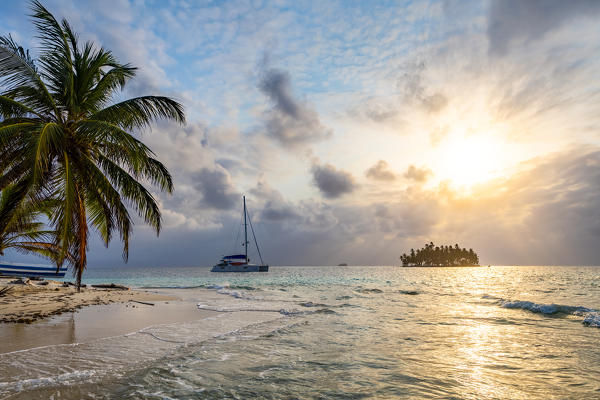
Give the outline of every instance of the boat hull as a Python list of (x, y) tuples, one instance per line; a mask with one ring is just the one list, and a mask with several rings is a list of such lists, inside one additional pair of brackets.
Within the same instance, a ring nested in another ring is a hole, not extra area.
[(211, 272), (268, 272), (269, 265), (244, 264), (238, 265), (222, 265), (218, 264), (212, 267)]
[(57, 273), (57, 268), (55, 266), (45, 265), (41, 265), (37, 266), (33, 265), (10, 263), (0, 263), (0, 276), (29, 277), (42, 277), (63, 278), (67, 270), (66, 266), (61, 267)]

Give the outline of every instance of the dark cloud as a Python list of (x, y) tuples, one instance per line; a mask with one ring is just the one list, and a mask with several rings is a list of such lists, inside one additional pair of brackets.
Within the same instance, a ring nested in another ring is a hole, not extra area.
[(305, 101), (295, 98), (292, 92), (289, 72), (271, 68), (264, 70), (258, 86), (260, 91), (270, 99), (273, 107), (265, 113), (265, 124), (268, 134), (281, 144), (290, 147), (331, 137), (331, 130), (323, 126), (316, 111), (309, 106)]
[(379, 160), (376, 164), (369, 168), (365, 173), (367, 177), (372, 179), (384, 181), (392, 181), (396, 179), (396, 175), (393, 171), (389, 170), (389, 166), (387, 162), (383, 160)]
[(254, 188), (250, 189), (249, 193), (260, 203), (262, 204), (260, 214), (260, 221), (266, 221), (279, 222), (291, 220), (296, 220), (301, 217), (293, 203), (286, 201), (279, 191), (275, 190), (262, 180), (259, 180)]
[(555, 29), (577, 17), (592, 17), (600, 13), (600, 1), (594, 0), (497, 0), (493, 0), (490, 8), (487, 33), (489, 41), (489, 49), (491, 54), (502, 55), (506, 53), (513, 41), (520, 39), (529, 41), (541, 38), (550, 30)]
[[(507, 265), (598, 265), (600, 261), (600, 181), (600, 148), (592, 147), (575, 149), (529, 161), (515, 175), (481, 185), (465, 196), (445, 186), (427, 189), (420, 185), (378, 196), (379, 200), (350, 205), (308, 200), (291, 202), (274, 190), (262, 185), (251, 191), (251, 210), (262, 210), (254, 221), (263, 254), (273, 265), (324, 265), (342, 262), (367, 265), (394, 265), (401, 253), (430, 241), (437, 243), (456, 243), (476, 249), (484, 263)], [(130, 265), (210, 265), (231, 242), (231, 228), (239, 223), (239, 214), (217, 212), (223, 227), (192, 231), (179, 227), (164, 230), (158, 242), (150, 229), (139, 228), (131, 246), (145, 250), (132, 252)], [(120, 265), (120, 250), (117, 245), (105, 250), (99, 241), (92, 249), (95, 265)], [(164, 248), (177, 249), (166, 253)]]
[(259, 83), (259, 89), (272, 100), (276, 108), (285, 114), (295, 118), (300, 118), (300, 106), (292, 96), (291, 91), (290, 76), (288, 72), (274, 69), (267, 70)]
[(329, 164), (321, 165), (315, 164), (312, 169), (313, 178), (315, 184), (319, 190), (325, 197), (330, 199), (337, 198), (345, 194), (352, 192), (355, 188), (354, 180), (350, 173), (340, 170), (338, 170), (333, 166)]
[(235, 191), (231, 183), (228, 173), (223, 168), (212, 169), (204, 168), (192, 177), (194, 182), (195, 188), (202, 194), (202, 204), (207, 207), (220, 210), (229, 210), (236, 206), (239, 202), (240, 194)]
[(410, 165), (404, 175), (405, 178), (416, 181), (422, 183), (426, 181), (433, 174), (431, 170), (424, 167), (420, 168), (413, 166), (415, 165)]
[(274, 201), (271, 200), (266, 203), (262, 211), (261, 216), (264, 219), (271, 221), (280, 221), (294, 219), (300, 218), (297, 212), (292, 205)]

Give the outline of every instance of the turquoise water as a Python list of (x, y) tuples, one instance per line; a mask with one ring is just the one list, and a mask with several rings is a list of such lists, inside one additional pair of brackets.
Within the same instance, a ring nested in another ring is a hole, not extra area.
[[(20, 393), (12, 383), (0, 383), (0, 393), (15, 398), (47, 398), (60, 392), (61, 398), (137, 398), (141, 399), (252, 398), (279, 399), (302, 398), (346, 399), (351, 398), (445, 398), (466, 399), (600, 398), (600, 267), (495, 267), (461, 268), (336, 267), (272, 267), (268, 273), (228, 274), (210, 273), (207, 268), (133, 268), (88, 270), (84, 279), (86, 283), (113, 282), (139, 287), (173, 290), (197, 301), (199, 308), (223, 311), (222, 319), (152, 328), (153, 336), (113, 338), (87, 347), (51, 349), (36, 353), (37, 369), (61, 354), (69, 354), (68, 367), (56, 378), (23, 379)], [(17, 357), (5, 356), (2, 363), (16, 362)], [(112, 355), (128, 354), (132, 363)]]

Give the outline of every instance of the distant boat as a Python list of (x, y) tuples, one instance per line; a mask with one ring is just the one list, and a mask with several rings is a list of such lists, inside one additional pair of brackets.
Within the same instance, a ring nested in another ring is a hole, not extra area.
[(56, 266), (45, 265), (25, 264), (12, 263), (0, 262), (0, 276), (27, 277), (44, 277), (63, 278), (67, 270), (67, 266), (63, 266), (57, 270)]
[[(243, 196), (244, 238), (244, 242), (242, 245), (244, 248), (244, 254), (239, 254), (224, 256), (220, 259), (218, 263), (212, 267), (211, 272), (267, 272), (269, 268), (263, 261), (250, 218), (247, 211), (245, 196)], [(248, 255), (248, 222), (250, 222), (250, 226), (259, 257), (261, 261), (261, 265), (255, 264), (251, 264)]]

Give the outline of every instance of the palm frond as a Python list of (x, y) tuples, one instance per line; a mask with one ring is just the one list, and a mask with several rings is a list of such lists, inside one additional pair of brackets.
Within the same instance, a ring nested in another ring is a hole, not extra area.
[(185, 116), (182, 105), (176, 101), (170, 98), (161, 96), (144, 96), (126, 100), (122, 102), (112, 105), (90, 116), (89, 119), (103, 121), (118, 125), (124, 129), (131, 129), (135, 128), (140, 129), (149, 127), (155, 121), (161, 119), (166, 119), (173, 120), (179, 123), (185, 123)]
[[(45, 111), (53, 111), (58, 115), (58, 109), (53, 98), (28, 54), (22, 54), (22, 52), (11, 39), (4, 38), (0, 42), (0, 87), (6, 88), (8, 92), (2, 94), (17, 100), (19, 96), (7, 94), (12, 90), (30, 88), (28, 94), (32, 97), (36, 99), (36, 103), (42, 106)], [(20, 90), (22, 94), (28, 92), (25, 90)]]
[(61, 147), (65, 134), (61, 126), (53, 122), (49, 122), (42, 126), (36, 139), (34, 174), (34, 179), (38, 180), (42, 174), (46, 172), (49, 164), (52, 158)]
[(42, 118), (42, 116), (35, 111), (35, 110), (20, 102), (3, 95), (0, 95), (0, 116), (3, 120), (3, 123), (10, 118), (27, 116), (32, 115)]
[(104, 121), (87, 120), (80, 123), (81, 131), (94, 135), (98, 139), (98, 151), (93, 154), (99, 154), (126, 168), (134, 177), (148, 179), (152, 184), (169, 193), (173, 192), (173, 181), (171, 175), (163, 164), (151, 156), (155, 155), (150, 149), (132, 135), (115, 125)]
[(159, 207), (154, 198), (147, 189), (134, 178), (119, 166), (107, 158), (100, 156), (98, 161), (102, 169), (112, 182), (118, 189), (122, 196), (130, 202), (145, 222), (154, 228), (158, 234), (161, 228), (161, 216)]
[(35, 61), (31, 56), (28, 50), (25, 49), (21, 46), (16, 43), (10, 34), (7, 36), (0, 36), (0, 46), (2, 46), (13, 51), (13, 52), (17, 54), (29, 65), (32, 70), (37, 71), (36, 64), (35, 66)]
[(10, 224), (14, 217), (19, 207), (22, 203), (26, 196), (29, 188), (26, 182), (20, 182), (20, 184), (12, 185), (9, 186), (2, 191), (0, 199), (0, 234), (2, 234)]

